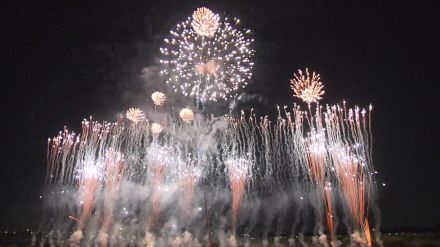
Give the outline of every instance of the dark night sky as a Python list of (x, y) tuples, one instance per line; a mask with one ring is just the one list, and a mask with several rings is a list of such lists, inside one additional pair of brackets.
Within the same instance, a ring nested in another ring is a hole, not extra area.
[(410, 3), (383, 1), (318, 1), (312, 0), (244, 2), (230, 1), (200, 1), (196, 2), (160, 0), (155, 2), (145, 1), (70, 1), (15, 1), (14, 6), (2, 5), (2, 78), (1, 82), (2, 102), (2, 149), (0, 171), (1, 194), (0, 213), (0, 228), (7, 228), (37, 225), (41, 203), (39, 197), (44, 177), (47, 138), (54, 135), (66, 125), (78, 131), (82, 118), (92, 115), (99, 120), (114, 120), (116, 115), (129, 106), (138, 104), (151, 93), (140, 76), (142, 68), (156, 63), (160, 42), (168, 30), (198, 7), (205, 5), (217, 12), (239, 17), (244, 25), (254, 31), (257, 52), (255, 80), (248, 90), (261, 93), (269, 99), (268, 110), (273, 110), (276, 104), (289, 104), (293, 101), (288, 82), (298, 68), (308, 67), (320, 72), (326, 87), (325, 103), (335, 104), (345, 99), (350, 103), (366, 105), (371, 102), (374, 106), (373, 128), (375, 137), (374, 158), (380, 181), (384, 181), (388, 186), (380, 189), (380, 206), (382, 211), (384, 228), (416, 226), (431, 227), (440, 224), (440, 175), (438, 104), (438, 91), (434, 89), (440, 81), (438, 73), (440, 16), (436, 8), (417, 1)]

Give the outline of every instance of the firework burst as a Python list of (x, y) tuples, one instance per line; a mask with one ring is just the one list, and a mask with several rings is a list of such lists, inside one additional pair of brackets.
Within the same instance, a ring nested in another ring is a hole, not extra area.
[(167, 98), (165, 94), (161, 92), (157, 91), (155, 92), (151, 95), (151, 97), (155, 106), (161, 106), (166, 102)]
[(235, 18), (231, 20), (227, 18), (222, 19), (211, 11), (205, 8), (200, 8), (194, 12), (193, 17), (177, 25), (176, 28), (170, 31), (171, 37), (164, 39), (165, 44), (160, 50), (163, 57), (160, 61), (163, 66), (161, 73), (167, 84), (171, 84), (175, 92), (179, 92), (186, 96), (195, 96), (200, 102), (211, 101), (215, 101), (219, 99), (227, 99), (234, 96), (239, 89), (246, 86), (252, 75), (254, 49), (251, 48), (253, 40), (250, 36), (250, 30), (241, 31), (238, 27), (239, 20)]
[(183, 108), (180, 112), (180, 117), (184, 122), (188, 123), (192, 122), (194, 118), (194, 114), (192, 110), (187, 108)]
[(210, 10), (204, 7), (200, 8), (198, 8), (193, 14), (193, 19), (191, 25), (198, 35), (202, 36), (206, 36), (210, 37), (214, 35), (219, 26), (219, 16), (215, 14)]
[(161, 124), (157, 123), (152, 123), (151, 127), (151, 131), (154, 137), (155, 136), (157, 137), (163, 130), (163, 126)]
[(133, 122), (134, 123), (138, 123), (146, 119), (144, 112), (138, 108), (129, 108), (126, 113), (126, 118)]
[(325, 92), (323, 89), (324, 87), (320, 80), (320, 75), (314, 72), (313, 71), (311, 75), (306, 67), (305, 74), (300, 70), (298, 70), (298, 74), (294, 73), (294, 77), (291, 81), (291, 87), (294, 91), (294, 96), (303, 100), (304, 102), (309, 104), (321, 100)]

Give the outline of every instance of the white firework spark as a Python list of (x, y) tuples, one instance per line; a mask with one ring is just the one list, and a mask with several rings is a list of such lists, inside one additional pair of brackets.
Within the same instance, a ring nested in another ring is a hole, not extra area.
[(152, 132), (154, 136), (158, 136), (163, 130), (163, 128), (161, 124), (157, 123), (153, 123), (151, 126), (151, 132)]
[[(204, 14), (198, 10), (194, 14), (194, 18), (189, 17), (170, 31), (171, 36), (163, 40), (166, 43), (160, 49), (162, 56), (160, 61), (163, 66), (161, 74), (164, 78), (166, 83), (171, 85), (175, 92), (179, 92), (186, 96), (193, 96), (202, 102), (209, 101), (216, 101), (219, 99), (227, 99), (233, 97), (240, 88), (244, 88), (248, 83), (251, 78), (252, 74), (254, 50), (251, 48), (254, 41), (250, 36), (250, 30), (242, 30), (238, 28), (239, 19), (235, 18), (231, 20), (227, 18), (222, 19), (211, 12), (203, 12)], [(200, 28), (204, 30), (202, 33), (194, 23), (205, 23), (206, 27)], [(214, 24), (218, 18), (218, 27)]]
[(183, 108), (180, 112), (180, 117), (184, 122), (189, 123), (194, 120), (194, 114), (192, 110), (187, 108)]
[(193, 14), (193, 20), (191, 24), (193, 28), (199, 35), (204, 36), (213, 36), (219, 26), (219, 16), (215, 14), (210, 10), (204, 7), (200, 8), (198, 8)]
[(313, 102), (317, 102), (322, 99), (323, 94), (324, 95), (325, 91), (323, 90), (324, 86), (320, 80), (320, 75), (314, 72), (313, 71), (311, 75), (306, 67), (305, 75), (301, 70), (298, 70), (298, 74), (294, 73), (294, 77), (291, 81), (291, 87), (294, 91), (294, 96), (303, 100), (304, 102), (309, 104)]
[(145, 115), (143, 111), (138, 108), (129, 108), (126, 113), (126, 118), (130, 120), (135, 123), (141, 122), (141, 121), (145, 120)]
[(155, 92), (151, 95), (151, 97), (153, 101), (154, 105), (159, 106), (163, 105), (166, 102), (167, 98), (165, 94), (161, 92), (157, 91)]

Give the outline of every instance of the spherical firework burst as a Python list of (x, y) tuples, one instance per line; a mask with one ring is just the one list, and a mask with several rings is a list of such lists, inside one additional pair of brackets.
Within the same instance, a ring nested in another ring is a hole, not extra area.
[(326, 92), (323, 90), (324, 86), (320, 80), (320, 75), (314, 72), (313, 71), (311, 75), (306, 67), (306, 71), (305, 76), (301, 70), (298, 70), (298, 74), (294, 73), (294, 77), (291, 81), (291, 87), (294, 91), (294, 96), (300, 98), (305, 102), (309, 104), (313, 102), (317, 102), (322, 99), (322, 95)]
[(129, 108), (126, 113), (126, 118), (130, 120), (134, 123), (137, 123), (142, 121), (145, 120), (145, 115), (142, 110), (141, 110), (138, 108)]
[(243, 31), (237, 27), (239, 20), (235, 18), (231, 20), (226, 18), (222, 19), (211, 11), (205, 8), (202, 8), (195, 11), (192, 17), (177, 25), (176, 28), (170, 31), (171, 37), (164, 39), (165, 44), (160, 50), (163, 57), (160, 61), (163, 66), (161, 73), (167, 84), (171, 84), (175, 92), (179, 92), (186, 96), (193, 96), (202, 102), (209, 101), (215, 101), (219, 99), (227, 99), (234, 96), (239, 89), (246, 86), (252, 75), (252, 69), (254, 64), (252, 61), (254, 51), (251, 47), (254, 40), (250, 36), (250, 30)]
[(151, 126), (151, 131), (154, 136), (158, 136), (163, 130), (163, 129), (162, 125), (157, 123), (153, 123)]
[(210, 10), (206, 8), (202, 7), (203, 8), (198, 8), (193, 14), (193, 19), (191, 25), (196, 32), (201, 36), (213, 36), (219, 26), (219, 16), (215, 14)]
[(189, 123), (194, 120), (194, 114), (192, 110), (187, 108), (183, 108), (180, 112), (180, 117), (184, 122)]
[(154, 105), (159, 106), (163, 105), (165, 102), (167, 98), (165, 94), (161, 92), (157, 91), (155, 92), (151, 95), (151, 97), (153, 101)]

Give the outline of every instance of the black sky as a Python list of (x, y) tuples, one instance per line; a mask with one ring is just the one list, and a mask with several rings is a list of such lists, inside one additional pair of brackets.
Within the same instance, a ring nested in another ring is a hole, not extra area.
[(2, 95), (2, 150), (0, 168), (1, 199), (0, 208), (0, 228), (7, 228), (38, 225), (39, 210), (41, 203), (39, 197), (44, 177), (47, 138), (53, 136), (66, 125), (78, 130), (82, 119), (92, 115), (99, 120), (113, 120), (117, 114), (132, 105), (141, 104), (151, 88), (140, 78), (141, 70), (156, 63), (160, 41), (178, 21), (191, 14), (196, 7), (206, 6), (217, 12), (239, 17), (243, 25), (254, 30), (257, 50), (255, 80), (248, 90), (260, 93), (269, 99), (268, 111), (274, 110), (275, 104), (288, 105), (293, 102), (288, 82), (297, 69), (306, 67), (319, 71), (326, 87), (325, 103), (335, 104), (345, 99), (350, 103), (368, 106), (370, 102), (374, 105), (373, 128), (375, 137), (374, 158), (380, 181), (387, 185), (380, 189), (380, 202), (384, 228), (416, 226), (431, 227), (440, 224), (440, 161), (438, 107), (440, 16), (438, 9), (419, 1), (319, 1), (311, 0), (277, 1), (147, 1), (16, 1), (2, 4)]

